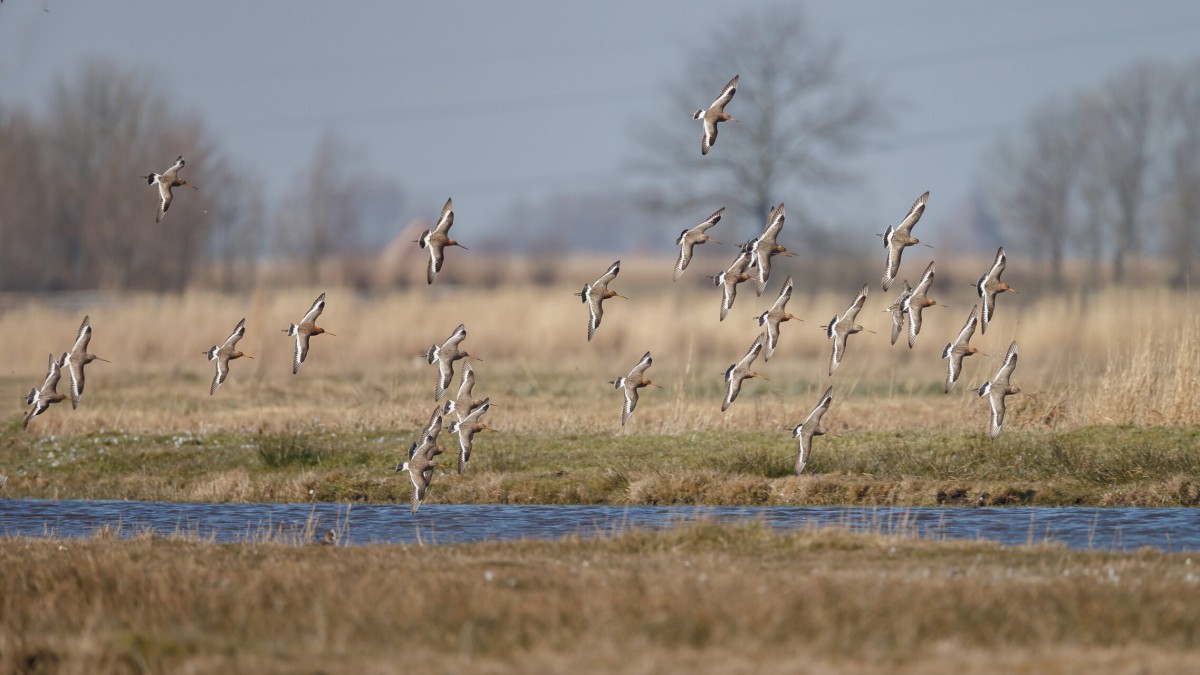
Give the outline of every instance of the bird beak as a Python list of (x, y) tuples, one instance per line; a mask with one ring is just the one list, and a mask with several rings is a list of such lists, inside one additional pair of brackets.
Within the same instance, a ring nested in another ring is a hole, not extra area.
[(188, 186), (191, 187), (196, 190), (198, 190), (200, 189), (196, 186), (190, 183), (187, 183)]
[(326, 335), (333, 336), (337, 336), (337, 335), (327, 331), (323, 333)]
[(112, 362), (106, 359), (93, 355), (92, 355), (95, 360), (97, 360), (108, 363), (112, 363)]
[(1015, 289), (1011, 287), (1008, 287), (1006, 290), (1010, 292), (1017, 293), (1019, 292)]
[(932, 249), (933, 248), (932, 245), (930, 245), (926, 243), (922, 242), (922, 245), (928, 247)]
[(723, 243), (718, 241), (714, 239), (709, 238), (711, 239), (708, 240), (710, 243), (721, 244)]
[(664, 388), (662, 386), (655, 383), (650, 383), (650, 387), (651, 386), (662, 389)]
[(241, 355), (246, 358), (253, 359), (254, 359), (254, 357), (246, 354)]
[(625, 299), (629, 299), (628, 297), (618, 293), (614, 296), (617, 297), (619, 297)]

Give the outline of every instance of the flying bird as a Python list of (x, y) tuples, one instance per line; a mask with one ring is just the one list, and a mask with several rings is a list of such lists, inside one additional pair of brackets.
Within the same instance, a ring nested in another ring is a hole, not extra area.
[(697, 110), (693, 115), (693, 120), (702, 120), (703, 130), (701, 149), (702, 155), (706, 155), (715, 142), (718, 132), (717, 127), (718, 123), (726, 121), (737, 121), (724, 111), (725, 106), (731, 101), (737, 89), (739, 76), (735, 75), (725, 86), (718, 97), (707, 110)]
[(467, 337), (467, 331), (464, 324), (460, 324), (453, 333), (440, 347), (434, 343), (427, 351), (426, 357), (429, 364), (437, 364), (438, 372), (435, 390), (435, 400), (440, 400), (448, 387), (453, 377), (453, 362), (464, 358), (482, 360), (459, 349), (459, 345)]
[(793, 438), (798, 439), (798, 451), (795, 464), (795, 475), (800, 475), (806, 466), (812, 447), (812, 440), (814, 436), (825, 435), (829, 430), (821, 424), (821, 419), (828, 409), (832, 401), (832, 385), (827, 388), (818, 404), (813, 409), (805, 420), (793, 428)]
[(708, 277), (713, 280), (715, 286), (721, 288), (723, 293), (720, 318), (723, 322), (736, 299), (737, 285), (751, 279), (752, 275), (745, 271), (751, 263), (751, 254), (747, 251), (743, 250), (725, 272)]
[(661, 387), (645, 377), (645, 372), (652, 364), (651, 352), (647, 351), (640, 360), (629, 372), (627, 376), (617, 378), (609, 383), (614, 385), (614, 389), (624, 389), (624, 402), (622, 410), (622, 426), (626, 424), (638, 402), (639, 398), (638, 389), (648, 386)]
[(310, 337), (322, 334), (337, 336), (314, 324), (325, 308), (325, 293), (322, 293), (314, 302), (299, 324), (290, 324), (289, 329), (282, 329), (290, 337), (295, 337), (295, 346), (293, 362), (293, 374), (298, 374), (302, 364), (306, 359), (309, 348), (309, 341)]
[(217, 390), (229, 375), (229, 361), (242, 357), (253, 358), (236, 349), (236, 345), (245, 336), (245, 321), (243, 317), (220, 347), (214, 345), (206, 352), (209, 362), (215, 361), (215, 375), (210, 387), (210, 395), (214, 395)]
[(173, 199), (172, 188), (186, 185), (198, 190), (198, 187), (185, 180), (178, 178), (178, 173), (185, 165), (185, 160), (181, 154), (173, 165), (162, 174), (152, 173), (139, 177), (147, 180), (148, 185), (153, 185), (157, 183), (160, 197), (160, 202), (156, 218), (156, 223), (161, 222)]
[(883, 244), (887, 251), (887, 258), (885, 270), (882, 279), (882, 289), (887, 291), (897, 275), (903, 250), (906, 247), (919, 244), (920, 240), (911, 236), (912, 227), (918, 222), (924, 212), (929, 195), (927, 190), (914, 203), (906, 216), (899, 226), (895, 227), (889, 226), (882, 235)]
[(710, 237), (706, 231), (717, 224), (722, 218), (725, 208), (721, 208), (715, 212), (706, 220), (690, 229), (683, 230), (675, 242), (680, 248), (679, 256), (674, 269), (673, 280), (677, 280), (689, 264), (693, 256), (694, 246), (708, 242), (720, 243)]
[[(427, 431), (418, 442), (413, 442), (409, 448), (408, 459), (395, 469), (398, 472), (408, 472), (413, 487), (410, 510), (415, 513), (425, 498), (437, 464), (432, 459), (445, 451), (444, 447), (436, 443), (436, 432), (432, 434)], [(428, 429), (435, 429), (440, 430), (441, 417), (436, 406)]]
[(1003, 281), (999, 281), (1006, 265), (1006, 258), (1003, 247), (999, 247), (993, 265), (987, 274), (981, 276), (977, 283), (977, 293), (983, 302), (981, 318), (981, 332), (986, 334), (986, 329), (994, 313), (995, 303), (997, 294), (1008, 291), (1017, 292)]
[(777, 243), (777, 238), (783, 226), (785, 219), (785, 206), (781, 202), (779, 206), (771, 209), (764, 231), (758, 237), (747, 244), (752, 254), (751, 265), (757, 272), (755, 278), (757, 295), (761, 296), (765, 288), (770, 272), (770, 258), (781, 253), (790, 256), (796, 255), (785, 247)]
[(903, 283), (902, 292), (890, 306), (883, 309), (883, 311), (889, 312), (892, 324), (891, 337), (891, 345), (895, 344), (900, 334), (904, 332), (907, 313), (904, 304), (913, 291), (906, 279)]
[(423, 249), (427, 249), (430, 257), (427, 269), (427, 283), (432, 284), (436, 275), (442, 267), (444, 260), (444, 251), (446, 247), (457, 246), (469, 250), (457, 241), (449, 237), (449, 231), (453, 224), (454, 216), (452, 199), (448, 198), (444, 206), (434, 229), (424, 231), (419, 239), (414, 241)]
[(931, 261), (925, 270), (917, 285), (903, 302), (903, 309), (908, 314), (909, 326), (908, 343), (910, 350), (914, 346), (922, 326), (922, 312), (925, 308), (940, 304), (937, 300), (929, 299), (928, 293), (935, 276), (933, 260)]
[(47, 374), (43, 385), (39, 388), (31, 388), (30, 392), (26, 398), (26, 404), (32, 406), (26, 415), (23, 422), (23, 428), (27, 428), (30, 421), (47, 410), (51, 404), (58, 403), (65, 399), (66, 395), (57, 393), (56, 388), (61, 376), (61, 370), (67, 359), (67, 353), (64, 353), (60, 359), (56, 360), (53, 354), (49, 354), (49, 362)]
[(990, 381), (985, 381), (976, 391), (980, 397), (988, 397), (991, 412), (989, 430), (989, 436), (994, 439), (999, 435), (1004, 419), (1006, 407), (1006, 396), (1022, 392), (1020, 388), (1011, 386), (1010, 378), (1016, 366), (1018, 355), (1017, 342), (1013, 341), (1010, 345), (1004, 361), (994, 378)]
[(483, 400), (474, 399), (472, 393), (475, 382), (474, 370), (468, 360), (462, 367), (460, 386), (455, 397), (451, 398), (446, 401), (443, 413), (447, 416), (453, 414), (461, 421), (483, 403)]
[(759, 325), (766, 328), (767, 341), (764, 356), (764, 361), (769, 361), (778, 344), (780, 333), (780, 326), (783, 321), (794, 320), (803, 321), (786, 311), (786, 305), (790, 299), (793, 291), (793, 283), (790, 275), (785, 281), (778, 296), (770, 310), (766, 311), (759, 315), (758, 320)]
[(727, 387), (722, 407), (722, 412), (727, 411), (739, 394), (744, 380), (755, 378), (767, 379), (752, 369), (751, 366), (763, 349), (766, 338), (765, 333), (761, 333), (756, 339), (742, 359), (736, 363), (729, 366), (725, 372), (724, 376)]
[(108, 363), (107, 360), (86, 352), (92, 336), (92, 328), (90, 322), (90, 317), (85, 315), (78, 332), (76, 341), (72, 348), (67, 354), (67, 358), (63, 366), (67, 367), (71, 386), (72, 409), (76, 409), (84, 389), (85, 379), (84, 366), (96, 360)]
[(484, 399), (479, 406), (463, 417), (452, 422), (448, 430), (458, 435), (460, 450), (457, 467), (459, 475), (463, 473), (473, 449), (473, 440), (476, 433), (483, 431), (496, 431), (480, 419), (490, 408), (489, 399)]
[(588, 341), (591, 341), (602, 320), (603, 314), (603, 301), (613, 297), (628, 298), (614, 291), (608, 290), (608, 285), (618, 274), (620, 270), (620, 260), (613, 263), (601, 277), (591, 284), (585, 284), (582, 291), (574, 295), (581, 297), (581, 302), (587, 305), (589, 312)]
[(828, 338), (833, 340), (829, 371), (831, 377), (840, 364), (846, 352), (849, 335), (855, 334), (864, 330), (862, 326), (855, 323), (858, 315), (865, 303), (868, 291), (868, 285), (864, 284), (855, 298), (845, 312), (841, 316), (835, 315), (825, 327)]
[(945, 384), (945, 393), (949, 393), (961, 373), (963, 358), (978, 353), (978, 349), (968, 344), (974, 333), (978, 321), (975, 313), (978, 307), (972, 307), (970, 315), (954, 340), (946, 345), (942, 352), (942, 358), (948, 361), (948, 372)]

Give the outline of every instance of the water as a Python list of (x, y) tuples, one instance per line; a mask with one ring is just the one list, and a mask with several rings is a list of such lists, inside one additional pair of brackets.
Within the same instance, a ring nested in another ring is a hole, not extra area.
[(1169, 551), (1200, 551), (1200, 510), (1180, 508), (1077, 508), (716, 507), (461, 505), (427, 504), (414, 515), (402, 504), (231, 504), (98, 501), (0, 500), (0, 536), (42, 536), (87, 537), (100, 527), (119, 527), (121, 536), (133, 536), (149, 530), (161, 535), (183, 533), (221, 542), (253, 540), (274, 533), (293, 534), (337, 528), (342, 543), (357, 545), (377, 543), (449, 544), (486, 540), (551, 539), (573, 534), (604, 535), (634, 528), (663, 528), (703, 519), (728, 523), (759, 521), (782, 531), (835, 525), (857, 531), (903, 534), (935, 539), (988, 539), (1009, 545), (1055, 541), (1077, 549), (1122, 550), (1151, 547)]

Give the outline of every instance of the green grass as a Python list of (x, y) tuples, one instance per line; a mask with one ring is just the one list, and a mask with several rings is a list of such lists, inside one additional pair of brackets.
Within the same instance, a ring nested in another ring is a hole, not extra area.
[[(1140, 428), (1105, 426), (1058, 432), (1009, 431), (994, 441), (976, 433), (926, 431), (911, 433), (854, 432), (818, 438), (804, 476), (792, 476), (795, 446), (787, 432), (706, 431), (675, 435), (519, 433), (480, 434), (466, 474), (454, 472), (455, 445), (448, 446), (429, 496), (430, 502), (587, 504), (907, 505), (960, 504), (1115, 505), (1200, 506), (1200, 429), (1168, 427)], [(0, 436), (1, 469), (11, 476), (5, 493), (10, 497), (144, 499), (224, 501), (294, 501), (407, 502), (410, 488), (392, 469), (402, 457), (414, 432), (311, 428), (282, 432), (134, 435), (108, 431), (58, 437), (28, 435), (12, 427)], [(442, 444), (454, 444), (457, 438), (444, 431)]]

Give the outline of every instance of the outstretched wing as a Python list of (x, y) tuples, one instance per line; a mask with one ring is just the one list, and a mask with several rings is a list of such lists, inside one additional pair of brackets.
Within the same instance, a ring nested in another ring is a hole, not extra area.
[(243, 317), (237, 325), (231, 334), (227, 338), (222, 347), (222, 349), (233, 349), (236, 345), (245, 335), (245, 320)]
[(930, 192), (926, 191), (916, 199), (905, 218), (897, 229), (907, 235), (911, 232), (912, 227), (919, 221), (925, 209)]
[(449, 230), (453, 225), (454, 217), (452, 198), (448, 198), (440, 214), (434, 230), (446, 236)]
[(314, 323), (321, 314), (325, 306), (325, 293), (322, 293), (314, 302), (308, 311), (301, 320), (301, 324)]

